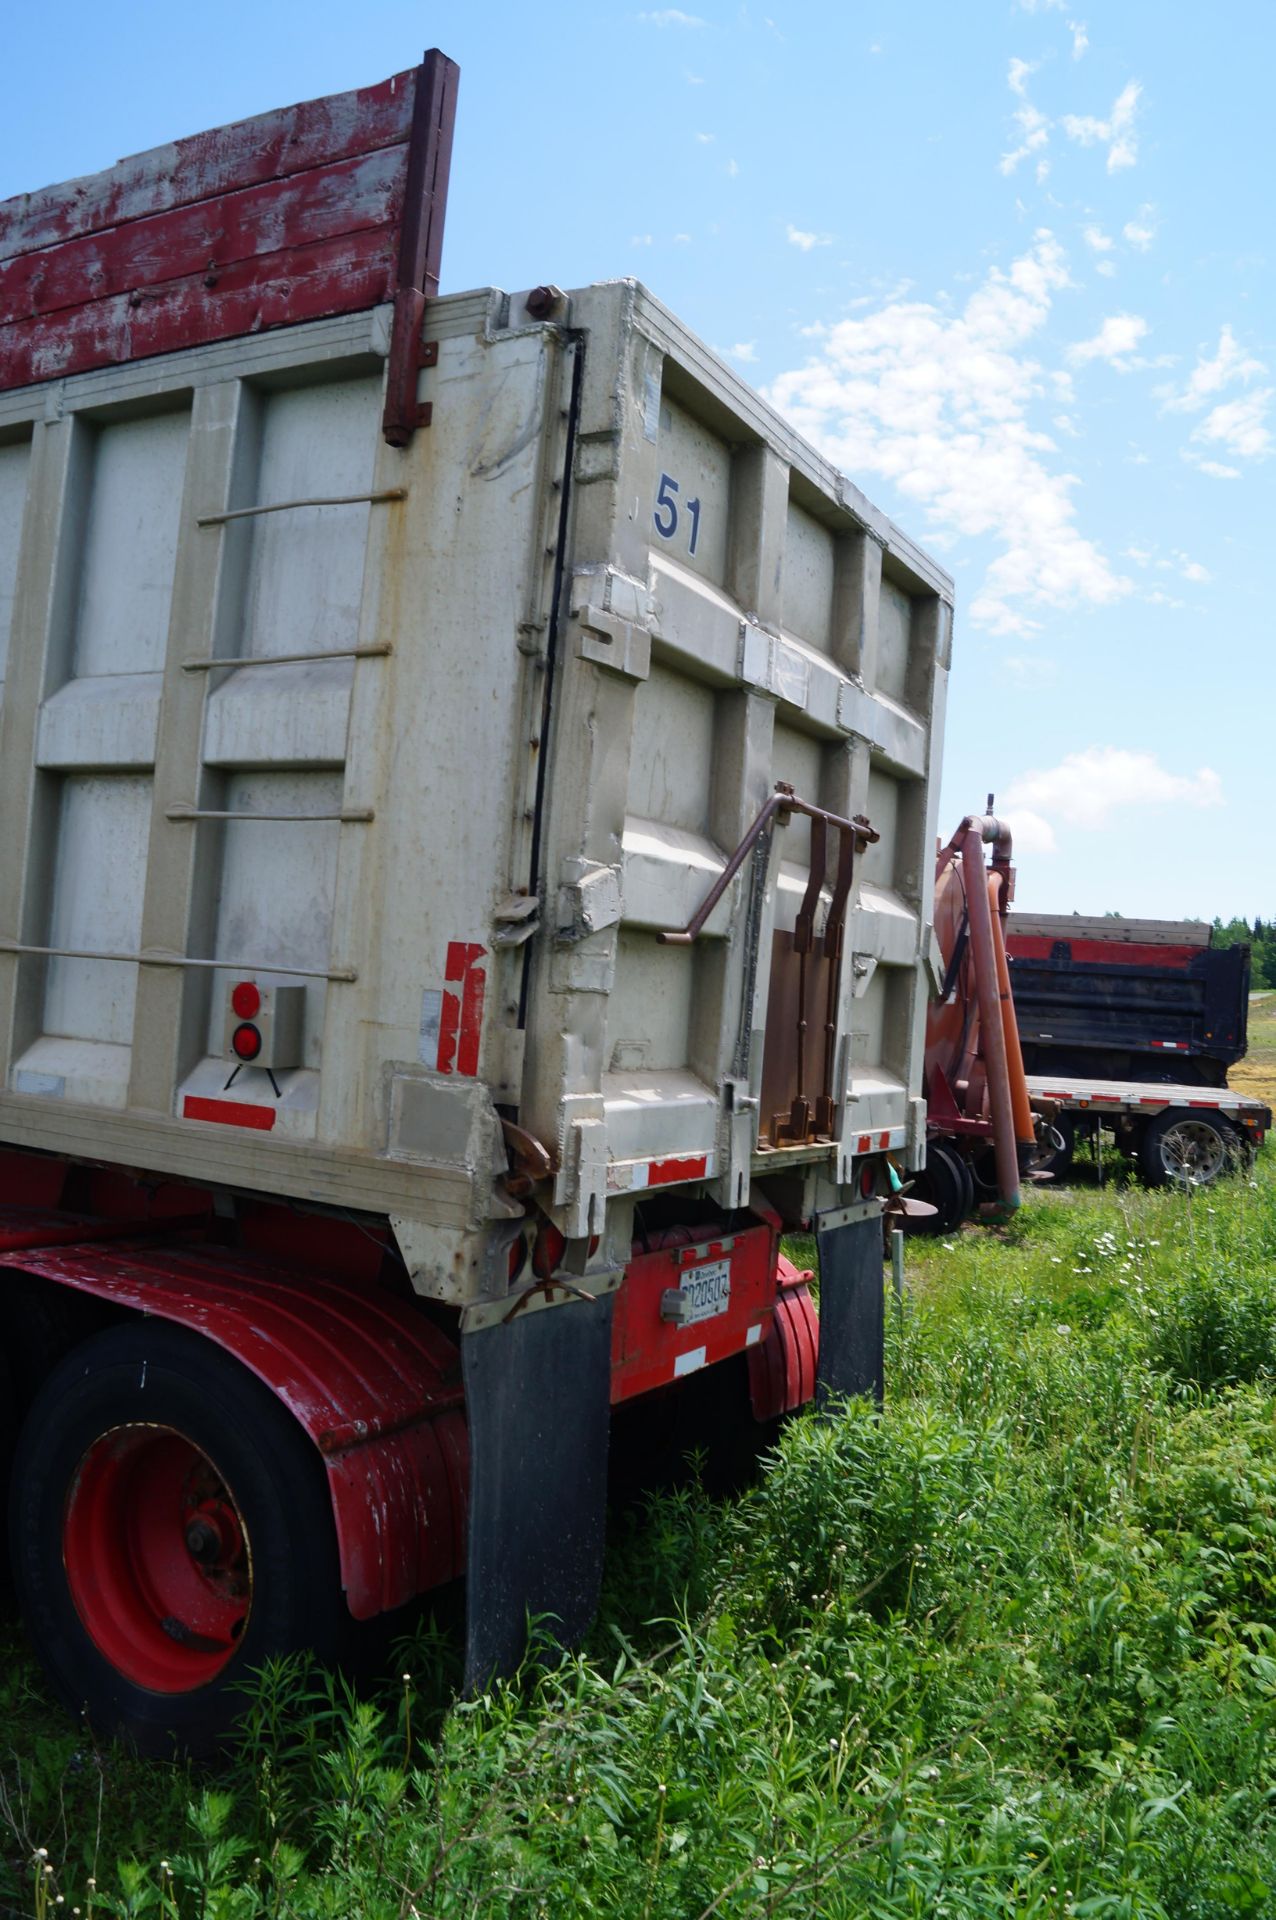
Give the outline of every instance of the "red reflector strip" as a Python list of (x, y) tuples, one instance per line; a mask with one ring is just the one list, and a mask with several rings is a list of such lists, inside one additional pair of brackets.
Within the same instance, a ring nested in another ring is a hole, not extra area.
[(1213, 1110), (1220, 1110), (1222, 1103), (1216, 1100), (1200, 1100), (1198, 1099), (1187, 1102), (1188, 1106), (1194, 1108), (1203, 1108)]
[(241, 1127), (262, 1131), (271, 1131), (275, 1124), (276, 1112), (274, 1108), (247, 1103), (207, 1097), (186, 1095), (183, 1105), (183, 1117), (191, 1119)]
[(662, 1159), (650, 1162), (647, 1172), (647, 1186), (654, 1186), (702, 1178), (706, 1177), (708, 1166), (708, 1155)]

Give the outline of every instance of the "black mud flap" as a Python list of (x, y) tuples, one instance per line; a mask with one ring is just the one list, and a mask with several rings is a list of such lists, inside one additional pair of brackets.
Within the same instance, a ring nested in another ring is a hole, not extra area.
[(461, 1345), (471, 1458), (467, 1575), (465, 1690), (472, 1693), (517, 1667), (525, 1651), (528, 1616), (550, 1616), (549, 1629), (564, 1646), (577, 1644), (595, 1617), (600, 1591), (605, 1530), (613, 1294), (518, 1314), (512, 1320), (463, 1333)]
[(816, 1404), (821, 1410), (844, 1396), (870, 1394), (880, 1406), (884, 1388), (884, 1256), (881, 1208), (876, 1201), (869, 1207), (853, 1206), (816, 1217), (820, 1269), (819, 1346)]

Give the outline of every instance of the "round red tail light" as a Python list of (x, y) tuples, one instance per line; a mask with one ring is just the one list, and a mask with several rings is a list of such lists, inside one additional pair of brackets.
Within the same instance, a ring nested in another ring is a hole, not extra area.
[(250, 1024), (245, 1023), (237, 1027), (232, 1036), (233, 1051), (241, 1061), (251, 1061), (258, 1056), (262, 1048), (262, 1037), (260, 1031)]
[(236, 1016), (242, 1020), (252, 1020), (260, 1010), (262, 1002), (260, 988), (252, 981), (241, 981), (234, 986), (231, 995), (231, 1005)]

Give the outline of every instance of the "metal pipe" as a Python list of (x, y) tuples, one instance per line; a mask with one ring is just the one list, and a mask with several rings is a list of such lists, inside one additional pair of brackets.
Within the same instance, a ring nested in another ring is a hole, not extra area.
[(1020, 1186), (1006, 1045), (998, 983), (987, 875), (983, 859), (984, 827), (1001, 825), (990, 818), (982, 820), (972, 817), (963, 823), (961, 856), (980, 1018), (980, 1034), (993, 1124), (995, 1161), (1003, 1205), (1012, 1212), (1020, 1205)]
[(991, 923), (1002, 1024), (1004, 1034), (1016, 1141), (1022, 1148), (1035, 1145), (1035, 1128), (1028, 1092), (1012, 992), (1000, 910), (1004, 886), (1004, 876), (993, 871), (987, 878)]

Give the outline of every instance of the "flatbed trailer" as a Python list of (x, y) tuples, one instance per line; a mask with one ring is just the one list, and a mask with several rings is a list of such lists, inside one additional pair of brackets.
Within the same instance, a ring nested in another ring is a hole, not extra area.
[(1136, 1159), (1143, 1177), (1149, 1184), (1193, 1187), (1210, 1184), (1239, 1160), (1249, 1158), (1262, 1144), (1272, 1124), (1271, 1110), (1255, 1098), (1226, 1088), (1155, 1082), (1076, 1078), (1067, 1075), (1031, 1073), (1026, 1076), (1031, 1103), (1057, 1130), (1060, 1145), (1052, 1163), (1055, 1171), (1064, 1171), (1079, 1130), (1111, 1130), (1119, 1147)]

